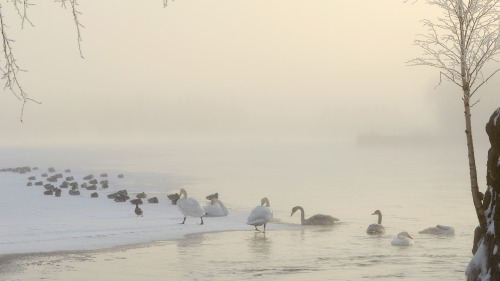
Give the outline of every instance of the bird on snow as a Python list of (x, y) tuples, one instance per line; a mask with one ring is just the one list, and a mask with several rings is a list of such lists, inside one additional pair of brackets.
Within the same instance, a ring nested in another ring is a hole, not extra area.
[(270, 204), (268, 198), (265, 197), (261, 199), (261, 204), (260, 206), (256, 206), (251, 212), (247, 220), (247, 224), (255, 226), (255, 230), (259, 231), (260, 230), (256, 227), (263, 225), (264, 229), (264, 234), (267, 222), (273, 217), (273, 212), (271, 208), (270, 209)]
[(141, 208), (139, 208), (138, 204), (136, 204), (135, 213), (137, 216), (141, 216), (141, 217), (143, 216), (143, 212)]
[(177, 204), (178, 208), (183, 215), (184, 215), (184, 219), (182, 223), (180, 224), (184, 224), (187, 216), (198, 217), (200, 217), (201, 221), (200, 225), (204, 225), (203, 218), (202, 218), (205, 214), (205, 212), (196, 199), (187, 197), (187, 193), (185, 189), (181, 189), (179, 195), (180, 193), (180, 197), (177, 201)]
[(228, 210), (224, 204), (218, 199), (213, 198), (215, 199), (211, 199), (211, 204), (209, 205), (204, 206), (203, 208), (207, 216), (215, 217), (226, 216), (228, 215)]

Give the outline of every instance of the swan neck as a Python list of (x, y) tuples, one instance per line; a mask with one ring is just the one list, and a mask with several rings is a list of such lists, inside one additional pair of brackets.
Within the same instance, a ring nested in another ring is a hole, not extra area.
[(381, 226), (382, 222), (382, 214), (380, 213), (378, 213), (378, 224), (380, 224)]
[(305, 213), (303, 208), (301, 207), (297, 208), (300, 210), (301, 214), (301, 223), (303, 224), (305, 220), (305, 216), (304, 212)]
[(187, 192), (183, 189), (181, 189), (179, 194), (181, 198), (185, 198), (183, 199), (187, 198)]

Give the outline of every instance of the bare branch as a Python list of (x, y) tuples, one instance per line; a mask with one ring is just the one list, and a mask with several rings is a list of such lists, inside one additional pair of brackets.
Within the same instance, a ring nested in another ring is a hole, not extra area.
[(79, 15), (81, 15), (81, 12), (77, 10), (77, 6), (78, 6), (77, 0), (55, 0), (55, 2), (60, 2), (62, 7), (67, 8), (65, 3), (69, 2), (71, 7), (72, 15), (73, 13), (74, 22), (76, 27), (77, 35), (77, 39), (80, 57), (84, 58), (82, 51), (81, 44), (82, 39), (81, 34), (80, 27), (84, 28), (84, 26), (80, 23), (79, 19)]

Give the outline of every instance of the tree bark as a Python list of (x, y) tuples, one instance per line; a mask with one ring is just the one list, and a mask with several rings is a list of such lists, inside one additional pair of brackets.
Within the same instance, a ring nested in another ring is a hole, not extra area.
[(475, 158), (473, 142), (471, 121), (470, 104), (468, 89), (464, 89), (464, 109), (466, 130), (465, 130), (467, 142), (468, 151), (469, 169), (470, 174), (471, 190), (473, 201), (480, 227), (483, 234), (486, 230), (486, 218), (484, 212), (482, 201), (483, 197), (479, 190), (477, 176), (477, 171), (475, 162)]

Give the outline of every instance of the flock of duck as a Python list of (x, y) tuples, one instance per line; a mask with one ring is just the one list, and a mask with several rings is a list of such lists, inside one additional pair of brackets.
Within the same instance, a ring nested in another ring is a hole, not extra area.
[[(211, 200), (211, 205), (201, 207), (200, 203), (195, 198), (187, 197), (186, 189), (181, 189), (177, 201), (172, 203), (176, 203), (180, 212), (184, 216), (181, 224), (185, 223), (187, 216), (195, 217), (199, 217), (201, 221), (200, 224), (204, 225), (203, 216), (228, 216), (228, 210), (222, 202), (218, 198), (218, 194), (210, 195), (206, 197)], [(265, 234), (266, 225), (273, 218), (273, 214), (268, 197), (261, 198), (261, 204), (253, 208), (247, 220), (247, 224), (255, 227), (255, 231), (261, 231), (257, 228), (262, 225)], [(340, 220), (329, 215), (320, 214), (316, 214), (306, 219), (304, 209), (300, 206), (296, 206), (292, 208), (291, 217), (298, 211), (301, 211), (301, 225), (333, 225), (341, 222)], [(380, 210), (376, 210), (372, 215), (377, 215), (378, 219), (377, 223), (370, 224), (366, 231), (369, 235), (380, 235), (385, 233), (385, 228), (382, 224), (382, 214)], [(438, 225), (435, 227), (431, 227), (421, 231), (419, 233), (423, 234), (450, 235), (454, 234), (454, 228), (450, 226)], [(408, 246), (414, 244), (413, 237), (405, 231), (399, 233), (390, 243), (395, 246)]]

